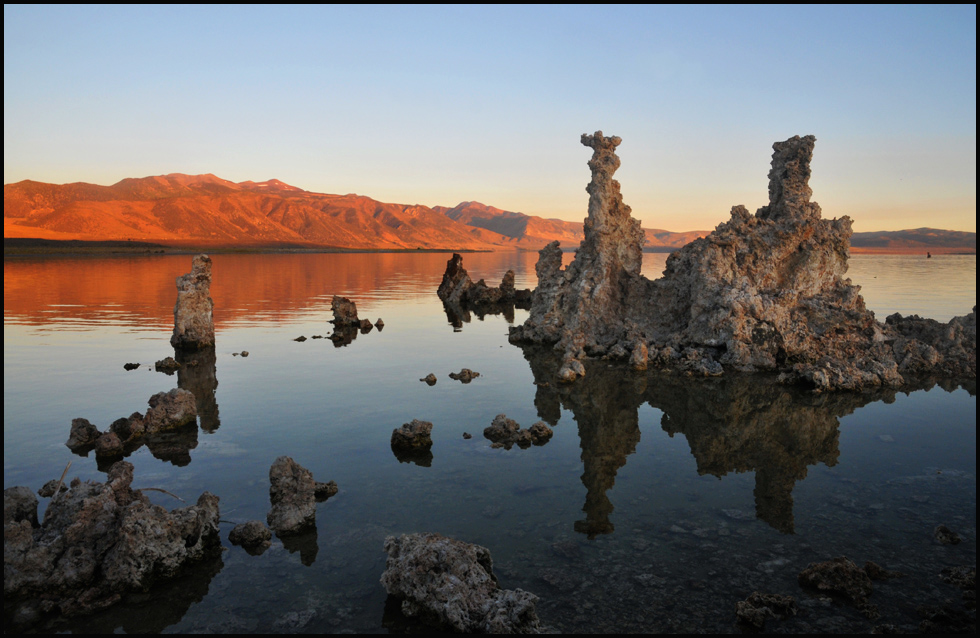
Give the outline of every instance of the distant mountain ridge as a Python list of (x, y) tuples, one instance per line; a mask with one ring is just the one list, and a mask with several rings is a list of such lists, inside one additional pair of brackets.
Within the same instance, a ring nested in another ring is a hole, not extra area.
[[(190, 175), (177, 173), (141, 178), (126, 178), (111, 186), (77, 183), (58, 185), (27, 180), (4, 186), (4, 237), (95, 241), (124, 240), (207, 247), (272, 247), (279, 246), (352, 249), (536, 250), (557, 239), (565, 249), (576, 248), (583, 238), (582, 223), (550, 219), (503, 210), (472, 201), (463, 202), (454, 207), (390, 204), (356, 194), (336, 195), (309, 192), (276, 179), (235, 183), (210, 174)], [(976, 246), (975, 233), (922, 229), (889, 233), (855, 233), (853, 246), (870, 241), (869, 246), (938, 247), (955, 240), (957, 247)], [(710, 231), (673, 232), (660, 229), (646, 229), (646, 250), (672, 250), (680, 247)]]

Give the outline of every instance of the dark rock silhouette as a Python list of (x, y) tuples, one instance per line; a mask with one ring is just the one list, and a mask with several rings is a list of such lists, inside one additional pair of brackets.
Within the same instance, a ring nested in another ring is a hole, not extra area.
[(769, 203), (752, 216), (744, 206), (734, 206), (728, 222), (669, 256), (663, 278), (651, 281), (640, 275), (643, 234), (612, 177), (620, 162), (614, 151), (622, 140), (597, 133), (582, 136), (582, 143), (592, 148), (589, 213), (585, 223), (585, 237), (572, 263), (563, 270), (557, 241), (540, 251), (530, 316), (524, 324), (510, 329), (513, 343), (551, 343), (564, 357), (556, 378), (567, 383), (585, 375), (584, 360), (599, 357), (626, 360), (638, 371), (654, 365), (698, 376), (715, 376), (725, 371), (780, 371), (785, 382), (802, 382), (817, 390), (855, 389), (880, 386), (899, 387), (910, 374), (940, 374), (976, 378), (976, 312), (944, 323), (896, 316), (883, 325), (866, 308), (859, 288), (845, 278), (851, 233), (850, 219), (824, 220), (819, 205), (810, 201), (809, 168), (815, 137), (796, 137), (775, 144), (769, 180)]
[(498, 287), (489, 287), (483, 279), (474, 283), (462, 264), (462, 256), (455, 252), (447, 263), (447, 267), (437, 292), (442, 301), (450, 323), (458, 331), (464, 322), (468, 323), (471, 319), (470, 312), (476, 312), (480, 319), (489, 314), (503, 314), (509, 323), (514, 322), (514, 307), (529, 309), (532, 295), (530, 289), (516, 290), (514, 282), (516, 277), (512, 269), (507, 271)]

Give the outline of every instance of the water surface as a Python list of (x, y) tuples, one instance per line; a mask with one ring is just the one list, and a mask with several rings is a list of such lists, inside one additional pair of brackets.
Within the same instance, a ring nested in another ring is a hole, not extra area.
[[(489, 547), (502, 587), (527, 589), (540, 596), (539, 615), (546, 624), (564, 631), (736, 631), (733, 605), (756, 590), (797, 596), (805, 613), (767, 626), (780, 631), (868, 631), (876, 621), (916, 627), (916, 606), (959, 596), (937, 577), (941, 568), (976, 563), (976, 386), (925, 383), (910, 393), (812, 395), (774, 384), (767, 376), (734, 376), (704, 381), (654, 373), (637, 375), (601, 362), (591, 365), (585, 379), (569, 388), (545, 385), (554, 364), (547, 352), (524, 351), (507, 343), (508, 325), (525, 320), (527, 311), (477, 316), (454, 327), (435, 294), (448, 254), (364, 254), (360, 255), (215, 255), (213, 288), (217, 341), (214, 363), (179, 382), (195, 390), (203, 409), (199, 430), (133, 454), (137, 487), (159, 487), (192, 501), (206, 488), (221, 497), (223, 539), (234, 523), (266, 518), (269, 467), (278, 455), (290, 455), (322, 481), (337, 480), (341, 493), (318, 506), (316, 532), (253, 557), (234, 546), (190, 577), (132, 604), (63, 627), (72, 631), (375, 632), (399, 626), (385, 614), (383, 538), (392, 534), (433, 531)], [(176, 277), (190, 270), (190, 256), (4, 260), (4, 484), (39, 487), (71, 465), (68, 476), (103, 480), (94, 457), (76, 457), (64, 446), (72, 418), (83, 416), (104, 429), (115, 419), (145, 408), (150, 395), (177, 386), (179, 377), (149, 371), (153, 362), (168, 355)], [(976, 298), (976, 256), (854, 256), (849, 273), (880, 320), (896, 310), (945, 320), (972, 309)], [(871, 600), (882, 614), (874, 623), (848, 605), (806, 594), (795, 577), (809, 562), (841, 556), (906, 572), (908, 578), (876, 584)], [(526, 426), (543, 419), (554, 428), (555, 437), (541, 448), (493, 450), (481, 433), (500, 412)], [(329, 339), (330, 300), (335, 293), (355, 299), (361, 317), (383, 318), (385, 326), (338, 348)], [(465, 254), (470, 274), (494, 284), (512, 267), (519, 287), (533, 287), (535, 253)], [(399, 462), (388, 446), (392, 429), (415, 418), (434, 422), (431, 467)], [(958, 546), (939, 546), (931, 533), (944, 523), (966, 539)], [(647, 254), (643, 273), (658, 277), (667, 255)], [(465, 386), (447, 377), (464, 366), (482, 374)], [(153, 501), (170, 508), (183, 504), (151, 491)], [(431, 371), (439, 380), (432, 388), (418, 380)], [(132, 373), (122, 369), (126, 361), (144, 364)]]

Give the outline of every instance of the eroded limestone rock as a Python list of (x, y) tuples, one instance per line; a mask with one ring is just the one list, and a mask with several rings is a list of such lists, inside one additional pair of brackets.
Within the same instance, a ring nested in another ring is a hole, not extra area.
[(493, 572), (490, 552), (486, 548), (431, 533), (387, 537), (383, 549), (388, 555), (385, 571), (380, 580), (389, 595), (401, 599), (401, 610), (404, 615), (416, 618), (434, 627), (469, 633), (539, 633), (541, 629), (535, 608), (538, 597), (522, 590), (502, 590)]
[(552, 429), (541, 420), (526, 429), (521, 428), (517, 422), (509, 418), (504, 414), (500, 414), (495, 417), (490, 426), (484, 429), (484, 436), (493, 443), (492, 447), (510, 449), (515, 444), (524, 450), (532, 445), (543, 445), (549, 441), (553, 435)]
[(191, 272), (176, 279), (178, 294), (174, 312), (175, 324), (171, 345), (177, 349), (197, 349), (215, 345), (215, 334), (213, 316), (213, 301), (210, 296), (211, 274), (212, 261), (205, 253), (193, 258)]
[(5, 490), (4, 548), (4, 590), (5, 624), (11, 619), (17, 629), (25, 629), (37, 622), (47, 613), (73, 616), (91, 613), (113, 605), (127, 592), (143, 592), (159, 580), (175, 576), (188, 564), (220, 553), (218, 497), (205, 491), (195, 505), (169, 511), (153, 504), (138, 490), (132, 489), (133, 465), (122, 461), (112, 465), (105, 483), (74, 480), (69, 490), (56, 495), (49, 504), (42, 523), (37, 525), (36, 502), (33, 516), (8, 517), (7, 503), (9, 490)]
[(976, 325), (975, 312), (945, 324), (917, 318), (890, 317), (884, 325), (866, 308), (859, 288), (845, 278), (852, 230), (849, 218), (822, 220), (820, 207), (810, 200), (809, 176), (815, 137), (796, 137), (775, 144), (769, 180), (770, 203), (751, 215), (744, 206), (734, 206), (728, 222), (669, 256), (663, 278), (651, 281), (640, 275), (643, 234), (612, 177), (620, 162), (614, 151), (621, 138), (596, 134), (582, 136), (582, 143), (592, 148), (589, 214), (585, 222), (585, 237), (572, 263), (563, 270), (557, 241), (542, 249), (536, 268), (539, 280), (527, 322), (510, 330), (512, 343), (553, 343), (564, 359), (557, 380), (571, 382), (585, 374), (584, 358), (627, 359), (633, 368), (666, 367), (699, 376), (715, 376), (727, 369), (743, 371), (780, 371), (785, 382), (803, 382), (820, 391), (903, 385), (903, 374), (937, 374), (976, 377)]
[[(65, 443), (74, 453), (84, 456), (94, 449), (101, 469), (105, 472), (117, 458), (130, 454), (146, 443), (154, 456), (183, 466), (190, 461), (189, 450), (196, 446), (196, 432), (197, 408), (195, 394), (183, 389), (175, 388), (169, 391), (155, 394), (148, 401), (149, 408), (145, 416), (138, 412), (114, 421), (105, 432), (100, 432), (98, 428), (83, 418), (73, 419), (69, 438)], [(179, 431), (182, 435), (178, 436), (172, 434)]]
[(272, 534), (268, 527), (260, 521), (254, 520), (236, 525), (229, 534), (229, 542), (242, 547), (249, 553), (253, 555), (259, 555), (271, 546), (271, 540)]
[(391, 438), (391, 448), (397, 459), (401, 462), (410, 462), (425, 467), (430, 467), (433, 457), (431, 450), (432, 445), (431, 432), (434, 425), (430, 422), (414, 419), (393, 431)]
[(312, 473), (287, 456), (280, 456), (270, 468), (270, 498), (272, 506), (267, 516), (268, 526), (279, 535), (300, 534), (315, 525), (316, 505), (316, 486)]
[(462, 264), (462, 256), (455, 252), (447, 263), (447, 267), (437, 292), (441, 300), (448, 304), (464, 309), (472, 307), (482, 307), (500, 304), (525, 304), (532, 298), (530, 289), (516, 290), (515, 285), (515, 274), (513, 270), (507, 270), (498, 287), (489, 287), (483, 279), (474, 283)]
[(348, 298), (335, 295), (332, 299), (331, 307), (334, 318), (332, 321), (336, 329), (347, 327), (362, 328), (361, 320), (358, 317), (356, 305), (353, 301)]

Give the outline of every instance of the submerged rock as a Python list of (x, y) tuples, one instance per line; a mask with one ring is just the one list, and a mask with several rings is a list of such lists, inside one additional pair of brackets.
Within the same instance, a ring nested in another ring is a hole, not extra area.
[(176, 279), (178, 292), (174, 313), (175, 323), (171, 344), (176, 349), (197, 349), (215, 345), (215, 334), (213, 318), (213, 301), (210, 296), (211, 274), (212, 261), (205, 253), (193, 258), (191, 272)]
[(49, 503), (42, 523), (37, 524), (36, 499), (33, 521), (29, 515), (8, 516), (8, 490), (5, 490), (4, 553), (4, 591), (5, 625), (23, 630), (40, 621), (44, 614), (74, 616), (92, 613), (115, 604), (128, 592), (144, 592), (157, 581), (173, 577), (189, 564), (220, 553), (218, 497), (205, 491), (195, 505), (170, 511), (152, 504), (144, 494), (131, 488), (133, 465), (119, 461), (110, 468), (106, 483), (74, 480), (69, 491), (56, 495)]
[(267, 516), (268, 526), (279, 535), (298, 534), (315, 525), (316, 506), (316, 488), (312, 473), (287, 456), (280, 456), (272, 465), (269, 471), (271, 508)]
[(490, 552), (486, 548), (430, 533), (386, 537), (384, 549), (388, 556), (381, 582), (390, 596), (401, 600), (401, 613), (437, 628), (469, 633), (540, 633), (541, 628), (535, 609), (538, 597), (522, 590), (502, 590), (493, 572)]
[(736, 603), (736, 615), (739, 622), (751, 625), (759, 629), (763, 628), (767, 618), (785, 618), (789, 616), (794, 616), (799, 612), (794, 597), (775, 594), (765, 594), (758, 592), (753, 592), (747, 599)]
[(622, 140), (597, 133), (582, 136), (582, 143), (592, 148), (589, 212), (584, 226), (585, 237), (572, 263), (563, 269), (557, 241), (542, 249), (536, 267), (538, 281), (527, 322), (510, 330), (513, 343), (551, 343), (564, 360), (556, 377), (567, 383), (585, 375), (584, 358), (628, 359), (633, 368), (664, 367), (699, 376), (715, 376), (727, 369), (742, 371), (781, 371), (785, 382), (804, 382), (819, 391), (903, 385), (903, 374), (938, 374), (976, 377), (976, 311), (945, 324), (917, 318), (890, 317), (884, 325), (866, 308), (859, 288), (845, 278), (852, 229), (850, 218), (822, 220), (820, 207), (810, 200), (809, 176), (815, 137), (796, 137), (775, 144), (769, 180), (770, 203), (751, 215), (744, 206), (733, 206), (730, 220), (669, 256), (663, 278), (651, 281), (640, 275), (643, 235), (612, 176), (621, 163), (614, 150)]
[(820, 591), (839, 595), (858, 605), (865, 604), (873, 589), (871, 579), (867, 572), (848, 559), (842, 556), (831, 560), (818, 563), (812, 563), (798, 575), (798, 581), (801, 586), (814, 588)]

